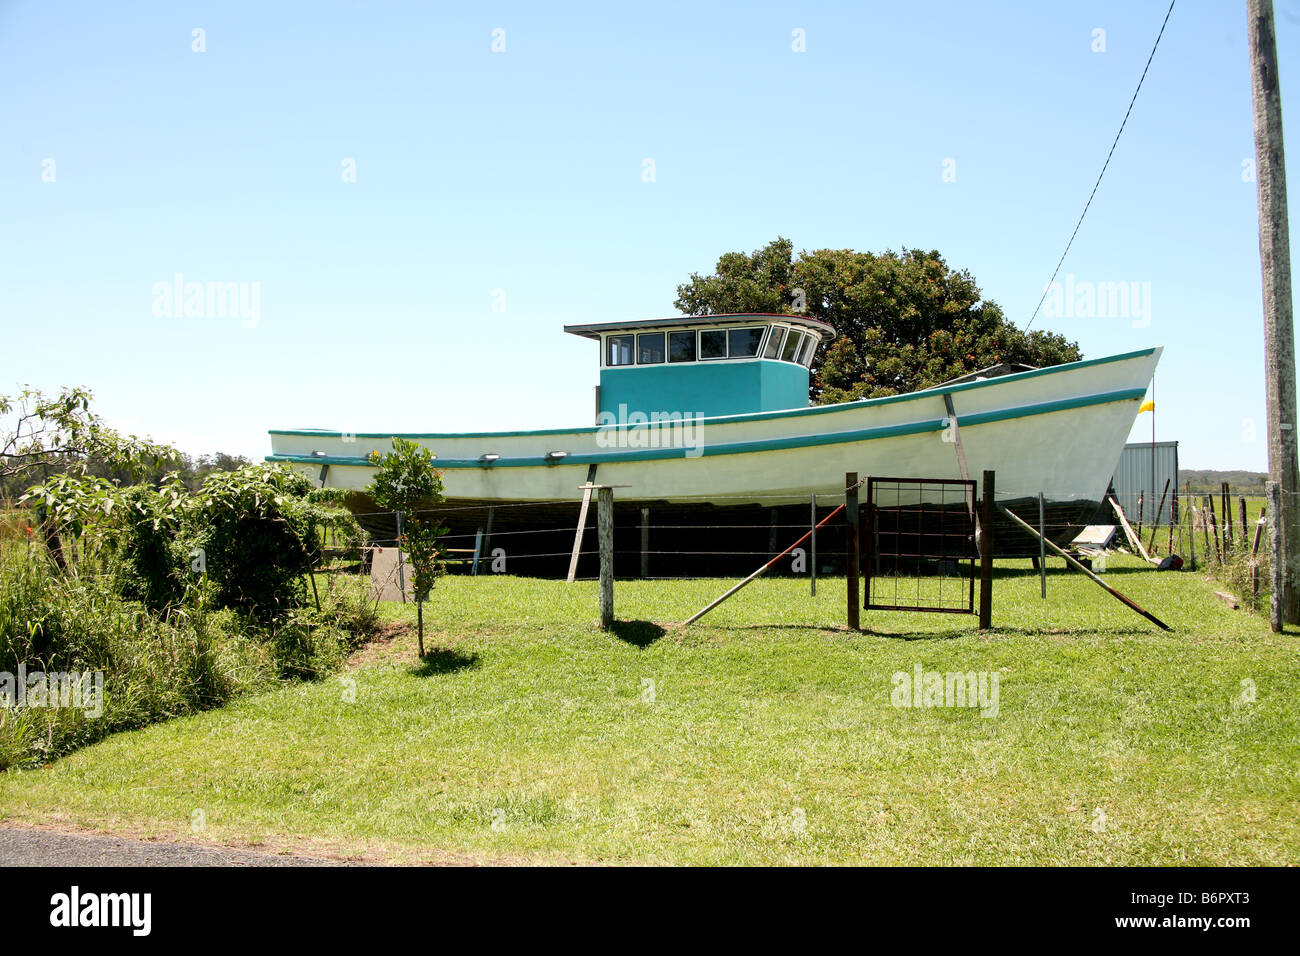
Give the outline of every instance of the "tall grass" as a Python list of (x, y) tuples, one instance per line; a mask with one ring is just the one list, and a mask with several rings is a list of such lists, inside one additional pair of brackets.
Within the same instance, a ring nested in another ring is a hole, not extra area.
[(15, 683), (21, 664), (27, 674), (102, 673), (102, 714), (97, 706), (15, 705), (16, 686), (0, 687), (0, 768), (37, 765), (117, 731), (216, 707), (238, 696), (274, 686), (284, 679), (313, 679), (338, 667), (352, 648), (377, 628), (377, 617), (355, 581), (327, 582), (321, 589), (321, 609), (299, 612), (271, 630), (255, 629), (233, 612), (204, 610), (204, 595), (198, 588), (185, 604), (159, 615), (115, 592), (113, 572), (56, 574), (41, 552), (31, 555), (12, 549), (0, 558), (0, 673)]

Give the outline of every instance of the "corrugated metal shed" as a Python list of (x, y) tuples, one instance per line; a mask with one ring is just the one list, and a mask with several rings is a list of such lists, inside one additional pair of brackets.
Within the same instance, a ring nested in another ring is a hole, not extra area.
[[(1174, 441), (1154, 442), (1154, 475), (1153, 470), (1153, 442), (1126, 443), (1112, 481), (1118, 501), (1130, 522), (1136, 527), (1139, 519), (1138, 498), (1144, 493), (1141, 521), (1144, 526), (1150, 526), (1156, 515), (1166, 480), (1170, 480), (1169, 498), (1173, 500), (1179, 487), (1178, 468), (1178, 442)], [(1177, 521), (1177, 509), (1168, 501), (1159, 517), (1159, 523), (1164, 526)]]

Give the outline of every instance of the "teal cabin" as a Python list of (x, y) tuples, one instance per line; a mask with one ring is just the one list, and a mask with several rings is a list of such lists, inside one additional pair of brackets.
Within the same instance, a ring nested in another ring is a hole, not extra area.
[(766, 314), (722, 314), (706, 316), (654, 319), (635, 322), (567, 325), (564, 331), (600, 342), (600, 377), (596, 407), (598, 420), (626, 421), (629, 415), (660, 414), (709, 417), (802, 408), (809, 405), (809, 368), (819, 344), (834, 337), (836, 331), (829, 324), (803, 316)]

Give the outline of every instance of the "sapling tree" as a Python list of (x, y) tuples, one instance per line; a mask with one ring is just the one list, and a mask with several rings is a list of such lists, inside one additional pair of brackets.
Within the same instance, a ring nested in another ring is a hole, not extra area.
[(421, 660), (424, 656), (422, 607), (437, 579), (444, 571), (440, 539), (448, 530), (439, 525), (429, 509), (444, 500), (441, 475), (434, 469), (432, 452), (412, 440), (394, 437), (391, 451), (383, 455), (373, 450), (368, 458), (376, 468), (376, 475), (366, 490), (380, 508), (401, 513), (401, 535), (398, 546), (409, 556), (412, 572), (412, 588), (417, 607), (418, 652)]

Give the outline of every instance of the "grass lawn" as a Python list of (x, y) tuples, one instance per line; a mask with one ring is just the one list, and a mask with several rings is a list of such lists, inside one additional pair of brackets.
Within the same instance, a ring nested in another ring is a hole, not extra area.
[[(0, 819), (191, 840), (253, 844), (395, 861), (456, 860), (541, 862), (981, 864), (1300, 864), (1300, 638), (1270, 633), (1266, 620), (1226, 608), (1200, 574), (1158, 573), (1112, 556), (1107, 580), (1177, 628), (1163, 634), (1055, 560), (1045, 603), (1025, 562), (1000, 562), (992, 633), (979, 634), (971, 617), (872, 612), (861, 635), (844, 631), (844, 581), (824, 580), (810, 599), (806, 580), (760, 580), (687, 631), (672, 626), (728, 587), (731, 581), (619, 582), (615, 594), (620, 630), (609, 635), (596, 628), (596, 586), (500, 577), (444, 578), (425, 612), (431, 660), (416, 668), (411, 632), (362, 650), (344, 675), (244, 699), (222, 709), (115, 736), (41, 769), (0, 774)], [(927, 671), (982, 671), (999, 676), (997, 716), (966, 708), (901, 708), (891, 703), (895, 672), (911, 673), (918, 662)], [(393, 605), (388, 614), (413, 620), (414, 610)]]

